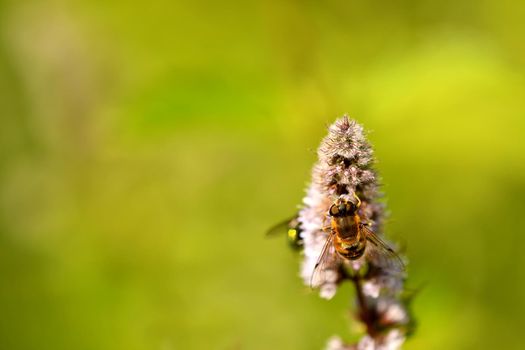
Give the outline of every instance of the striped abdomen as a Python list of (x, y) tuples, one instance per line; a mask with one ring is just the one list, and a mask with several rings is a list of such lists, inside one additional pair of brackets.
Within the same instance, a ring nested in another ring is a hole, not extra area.
[(361, 257), (364, 253), (366, 246), (366, 238), (360, 229), (360, 221), (357, 215), (352, 216), (332, 217), (331, 223), (332, 229), (335, 235), (333, 244), (339, 255), (346, 259), (355, 260)]

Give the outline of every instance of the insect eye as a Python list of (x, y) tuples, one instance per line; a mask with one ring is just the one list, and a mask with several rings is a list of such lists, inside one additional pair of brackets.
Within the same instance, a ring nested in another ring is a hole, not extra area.
[(329, 212), (330, 216), (337, 216), (339, 213), (339, 209), (337, 205), (334, 204), (330, 207)]
[(354, 214), (356, 210), (356, 206), (353, 203), (349, 202), (348, 202), (346, 206), (346, 211), (351, 214)]

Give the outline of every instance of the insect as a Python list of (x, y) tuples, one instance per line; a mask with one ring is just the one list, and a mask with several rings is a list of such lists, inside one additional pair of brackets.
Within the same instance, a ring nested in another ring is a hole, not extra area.
[(301, 235), (302, 229), (301, 231), (300, 224), (298, 218), (298, 214), (274, 226), (267, 231), (267, 236), (272, 236), (286, 232), (287, 236), (288, 242), (292, 248), (298, 250), (303, 247), (303, 239)]
[(317, 285), (324, 278), (320, 275), (325, 271), (325, 265), (336, 262), (339, 258), (349, 261), (353, 261), (358, 259), (365, 255), (369, 261), (373, 262), (377, 266), (383, 269), (396, 273), (404, 270), (404, 264), (401, 258), (396, 254), (394, 250), (369, 228), (369, 224), (363, 222), (359, 213), (361, 202), (358, 197), (354, 194), (354, 202), (349, 195), (342, 195), (335, 200), (328, 210), (327, 215), (331, 223), (322, 229), (328, 232), (328, 236), (325, 242), (314, 268), (311, 279), (311, 286)]

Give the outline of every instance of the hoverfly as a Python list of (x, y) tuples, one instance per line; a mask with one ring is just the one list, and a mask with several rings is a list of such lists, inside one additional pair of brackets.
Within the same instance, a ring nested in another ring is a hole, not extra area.
[(287, 232), (287, 238), (288, 242), (293, 249), (297, 250), (303, 248), (303, 239), (301, 235), (301, 231), (300, 224), (298, 219), (298, 215), (297, 215), (280, 223), (274, 226), (267, 231), (267, 236), (271, 236), (282, 233)]
[(380, 268), (390, 271), (394, 273), (398, 273), (404, 270), (404, 264), (402, 260), (393, 249), (369, 228), (370, 224), (362, 221), (358, 212), (361, 204), (359, 198), (354, 193), (355, 203), (351, 201), (349, 195), (343, 195), (336, 199), (328, 210), (327, 215), (330, 220), (330, 225), (322, 229), (329, 233), (314, 268), (311, 279), (310, 286), (319, 281), (319, 274), (325, 270), (324, 266), (330, 262), (334, 263), (338, 259), (343, 259), (349, 261), (354, 261), (365, 255), (369, 261), (373, 263)]

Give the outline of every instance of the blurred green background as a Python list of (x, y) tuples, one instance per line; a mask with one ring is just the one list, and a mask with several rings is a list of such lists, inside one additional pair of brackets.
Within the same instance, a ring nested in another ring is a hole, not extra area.
[(325, 1), (212, 2), (208, 1), (0, 1), (0, 349), (322, 349), (329, 336), (339, 334), (347, 340), (356, 339), (357, 326), (348, 311), (353, 302), (353, 289), (345, 285), (331, 302), (320, 299), (297, 278), (299, 258), (286, 247), (285, 238), (267, 241), (263, 234), (268, 227), (294, 213), (303, 196), (318, 145), (327, 125), (346, 112), (370, 130), (391, 213), (386, 232), (408, 246), (410, 287), (425, 286), (413, 305), (420, 327), (405, 349), (522, 349), (525, 320), (525, 139), (525, 3), (517, 1)]

